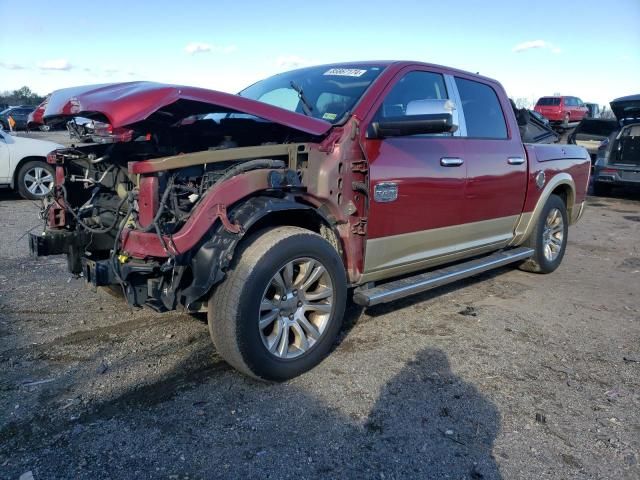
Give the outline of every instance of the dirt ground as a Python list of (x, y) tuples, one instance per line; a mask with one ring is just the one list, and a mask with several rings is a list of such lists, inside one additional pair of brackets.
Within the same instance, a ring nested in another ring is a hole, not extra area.
[(342, 335), (332, 354), (313, 371), (284, 384), (261, 384), (237, 374), (214, 352), (203, 317), (129, 310), (119, 299), (87, 289), (81, 280), (70, 278), (63, 258), (28, 258), (25, 231), (37, 224), (37, 205), (0, 191), (0, 476), (12, 480), (29, 471), (36, 480), (53, 478), (172, 479), (225, 478), (297, 478), (606, 479), (639, 479), (640, 471), (640, 195), (623, 192), (615, 198), (591, 198), (582, 222), (570, 229), (570, 240), (563, 264), (554, 274), (541, 276), (508, 268), (408, 299), (362, 311), (351, 306)]

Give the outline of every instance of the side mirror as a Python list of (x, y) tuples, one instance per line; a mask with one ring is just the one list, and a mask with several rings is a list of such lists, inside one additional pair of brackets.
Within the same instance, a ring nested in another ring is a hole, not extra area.
[(376, 138), (397, 137), (424, 134), (432, 134), (451, 133), (456, 131), (458, 127), (454, 122), (453, 115), (453, 110), (455, 110), (455, 104), (450, 100), (433, 100), (429, 99), (409, 102), (406, 107), (404, 115), (388, 117), (382, 119), (371, 124), (371, 137)]

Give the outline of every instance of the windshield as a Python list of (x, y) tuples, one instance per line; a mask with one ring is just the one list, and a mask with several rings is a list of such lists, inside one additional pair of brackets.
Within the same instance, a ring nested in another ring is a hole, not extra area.
[(556, 97), (543, 97), (538, 100), (537, 105), (542, 106), (555, 106), (560, 105), (560, 98)]
[(347, 113), (351, 111), (366, 90), (382, 71), (384, 67), (375, 65), (337, 66), (326, 66), (311, 67), (279, 74), (256, 83), (240, 92), (241, 96), (273, 105), (285, 109), (328, 121), (334, 124), (340, 122)]

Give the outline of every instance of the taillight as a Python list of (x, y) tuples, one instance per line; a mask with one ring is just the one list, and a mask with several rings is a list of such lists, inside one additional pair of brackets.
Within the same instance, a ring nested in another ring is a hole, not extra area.
[(600, 173), (616, 174), (618, 170), (614, 168), (604, 168), (600, 170)]
[(47, 163), (52, 164), (52, 165), (56, 163), (57, 159), (57, 155), (55, 150), (50, 152), (49, 152), (46, 157), (46, 159)]

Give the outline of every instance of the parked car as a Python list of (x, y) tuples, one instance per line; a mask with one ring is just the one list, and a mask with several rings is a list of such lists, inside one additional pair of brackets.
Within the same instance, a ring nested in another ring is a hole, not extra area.
[(618, 121), (614, 120), (600, 119), (584, 118), (571, 133), (568, 138), (568, 143), (582, 146), (589, 152), (593, 166), (596, 161), (598, 150), (603, 140), (607, 139), (611, 133), (619, 129)]
[(0, 112), (0, 125), (6, 130), (10, 130), (9, 121), (9, 117), (12, 117), (15, 122), (14, 130), (23, 130), (27, 128), (27, 120), (30, 113), (36, 109), (32, 106), (18, 106), (16, 107), (10, 107)]
[(9, 187), (18, 191), (21, 196), (27, 199), (36, 200), (43, 199), (50, 193), (54, 183), (54, 167), (46, 162), (47, 154), (64, 146), (53, 142), (26, 138), (11, 135), (0, 127), (0, 186)]
[(541, 114), (553, 124), (566, 128), (572, 123), (581, 121), (587, 114), (588, 110), (584, 103), (579, 98), (570, 96), (551, 96), (549, 97), (541, 97), (537, 102), (534, 108), (535, 111)]
[(197, 88), (137, 82), (53, 92), (45, 113), (47, 121), (64, 121), (67, 113), (109, 121), (111, 142), (58, 150), (50, 159), (57, 171), (53, 202), (47, 208), (48, 226), (44, 234), (30, 235), (30, 250), (36, 255), (66, 254), (71, 272), (81, 273), (92, 286), (118, 289), (130, 304), (159, 310), (208, 311), (210, 332), (219, 354), (243, 373), (267, 380), (285, 380), (312, 368), (328, 353), (338, 334), (350, 288), (356, 303), (367, 306), (388, 302), (503, 265), (516, 264), (531, 272), (550, 273), (560, 265), (567, 245), (568, 227), (582, 216), (589, 177), (589, 158), (582, 146), (523, 144), (514, 112), (501, 84), (489, 78), (445, 67), (413, 62), (365, 62), (311, 67), (269, 77), (234, 95)]
[(622, 186), (640, 188), (640, 95), (632, 95), (613, 100), (610, 104), (612, 110), (618, 122), (617, 127), (609, 136), (602, 141), (598, 149), (594, 170), (593, 185), (594, 195), (609, 195), (613, 187)]

